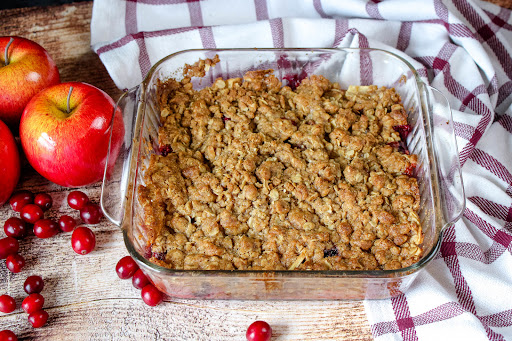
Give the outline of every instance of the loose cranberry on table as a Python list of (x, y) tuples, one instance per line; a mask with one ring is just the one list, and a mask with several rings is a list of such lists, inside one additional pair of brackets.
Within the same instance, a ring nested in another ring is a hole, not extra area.
[(4, 224), (4, 231), (7, 236), (12, 237), (18, 239), (25, 237), (27, 233), (27, 229), (26, 224), (23, 220), (17, 217), (12, 217), (8, 219), (7, 219)]
[(155, 306), (161, 303), (163, 299), (163, 295), (154, 285), (150, 284), (149, 284), (142, 288), (141, 293), (142, 298), (145, 303), (150, 306)]
[(12, 331), (8, 330), (4, 330), (0, 331), (0, 341), (17, 341), (18, 339), (16, 335)]
[(24, 283), (24, 289), (27, 294), (39, 293), (43, 290), (44, 286), (44, 282), (42, 278), (40, 276), (34, 275), (32, 276), (27, 277)]
[(34, 328), (39, 328), (46, 324), (47, 321), (49, 316), (47, 312), (44, 310), (39, 310), (29, 314), (28, 319), (31, 324)]
[(50, 219), (40, 219), (35, 223), (33, 228), (34, 234), (36, 237), (44, 239), (45, 238), (49, 238), (55, 236), (59, 231), (59, 225), (54, 221)]
[(45, 211), (52, 207), (53, 200), (52, 198), (49, 194), (45, 193), (38, 193), (34, 198), (34, 204), (38, 205), (40, 207)]
[(18, 273), (22, 270), (25, 265), (25, 261), (24, 257), (16, 253), (17, 254), (12, 254), (6, 257), (6, 266), (8, 270), (14, 273)]
[(68, 215), (62, 215), (59, 219), (58, 223), (59, 225), (60, 230), (63, 232), (69, 232), (73, 231), (77, 224), (76, 220), (72, 217)]
[(0, 312), (6, 313), (10, 313), (16, 309), (16, 303), (14, 299), (10, 296), (6, 294), (0, 296)]
[(42, 309), (44, 304), (44, 298), (41, 294), (37, 293), (32, 293), (24, 299), (21, 306), (24, 311), (29, 314), (38, 311)]
[(38, 206), (34, 204), (27, 204), (21, 209), (20, 214), (21, 218), (26, 222), (33, 224), (39, 220), (43, 218), (44, 214), (43, 210)]
[(267, 322), (263, 321), (254, 321), (248, 328), (246, 333), (246, 337), (248, 341), (267, 341), (271, 340), (272, 330), (270, 326)]
[(101, 219), (103, 215), (103, 214), (99, 205), (92, 203), (86, 203), (80, 210), (80, 216), (83, 221), (87, 224), (98, 224)]
[(0, 240), (0, 259), (6, 259), (10, 254), (14, 254), (18, 252), (19, 248), (19, 244), (18, 240), (12, 237), (6, 237), (1, 239)]
[(71, 242), (73, 250), (77, 253), (83, 255), (90, 253), (94, 249), (96, 242), (95, 236), (93, 232), (89, 228), (85, 226), (79, 226), (74, 230), (71, 238)]
[(80, 191), (73, 191), (68, 194), (67, 201), (69, 206), (74, 209), (79, 210), (83, 208), (89, 201), (89, 200), (88, 196), (84, 193)]
[(125, 256), (119, 260), (116, 266), (116, 272), (119, 278), (122, 279), (127, 279), (132, 277), (139, 268), (139, 267), (136, 262), (135, 262), (131, 256)]
[(142, 271), (141, 269), (138, 269), (134, 274), (132, 278), (132, 283), (134, 287), (140, 290), (150, 283), (147, 277)]
[(34, 202), (34, 194), (31, 192), (26, 190), (22, 190), (13, 194), (9, 200), (9, 203), (12, 209), (17, 212), (20, 212), (23, 207), (28, 204), (30, 204)]

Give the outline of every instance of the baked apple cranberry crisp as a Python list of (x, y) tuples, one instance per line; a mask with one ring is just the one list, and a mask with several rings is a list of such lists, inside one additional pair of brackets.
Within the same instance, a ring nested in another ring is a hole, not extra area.
[[(418, 215), (420, 197), (417, 180), (413, 175), (418, 156), (408, 153), (404, 140), (409, 130), (406, 112), (395, 89), (373, 86), (351, 86), (344, 90), (324, 77), (313, 75), (305, 79), (294, 89), (283, 85), (270, 70), (249, 71), (242, 78), (217, 79), (212, 86), (199, 90), (193, 88), (190, 75), (194, 67), (189, 67), (183, 80), (168, 79), (159, 83), (158, 95), (161, 112), (161, 126), (158, 137), (159, 153), (152, 155), (145, 170), (144, 184), (139, 187), (139, 202), (144, 210), (144, 223), (151, 235), (151, 261), (163, 266), (176, 269), (271, 270), (355, 270), (398, 269), (417, 262), (422, 253), (423, 235)], [(202, 67), (216, 63), (202, 61)]]

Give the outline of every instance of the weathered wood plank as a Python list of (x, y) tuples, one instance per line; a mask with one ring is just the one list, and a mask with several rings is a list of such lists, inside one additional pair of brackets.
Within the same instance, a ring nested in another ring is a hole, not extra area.
[[(169, 301), (149, 310), (138, 298), (112, 299), (107, 297), (96, 300), (47, 308), (50, 315), (47, 327), (36, 330), (26, 327), (18, 334), (23, 337), (45, 340), (66, 339), (95, 340), (118, 340), (122, 339), (149, 340), (243, 340), (247, 326), (256, 319), (267, 320), (273, 326), (273, 340), (372, 340), (369, 336), (361, 335), (359, 331), (364, 317), (346, 308), (350, 306), (357, 312), (356, 303), (327, 304), (317, 301), (308, 302), (308, 309), (303, 308), (303, 303), (293, 302), (254, 302), (250, 305), (242, 301)], [(1, 319), (0, 328), (11, 325), (27, 325), (26, 313), (10, 314)]]

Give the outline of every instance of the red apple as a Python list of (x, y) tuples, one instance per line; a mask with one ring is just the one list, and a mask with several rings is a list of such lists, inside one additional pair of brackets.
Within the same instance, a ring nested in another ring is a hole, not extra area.
[(20, 159), (18, 149), (14, 138), (11, 132), (4, 122), (0, 121), (0, 172), (1, 176), (0, 185), (0, 206), (2, 206), (10, 197), (18, 182), (20, 175)]
[(10, 127), (14, 133), (17, 131), (21, 116), (26, 105), (32, 97), (46, 87), (60, 83), (60, 78), (59, 73), (56, 65), (45, 49), (38, 44), (30, 40), (19, 37), (0, 36), (0, 119)]
[[(81, 187), (98, 181), (103, 178), (110, 136), (112, 132), (111, 156), (109, 160), (109, 170), (111, 169), (119, 152), (124, 136), (124, 127), (121, 110), (117, 109), (114, 116), (115, 103), (105, 92), (87, 83), (75, 82), (57, 84), (45, 89), (33, 97), (27, 105), (23, 113), (20, 124), (20, 136), (22, 147), (31, 166), (39, 173), (50, 181), (65, 187)], [(110, 128), (113, 117), (113, 129)]]

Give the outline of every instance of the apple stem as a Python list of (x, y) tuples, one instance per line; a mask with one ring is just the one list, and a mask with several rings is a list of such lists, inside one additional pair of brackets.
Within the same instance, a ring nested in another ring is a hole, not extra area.
[(70, 109), (70, 99), (73, 88), (72, 85), (69, 90), (69, 92), (67, 98), (67, 113), (69, 114), (71, 110)]
[(10, 46), (14, 40), (15, 39), (11, 37), (10, 41), (7, 44), (5, 48), (4, 54), (5, 60), (5, 65), (6, 67), (9, 63), (8, 56), (8, 50)]

